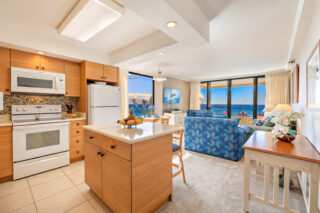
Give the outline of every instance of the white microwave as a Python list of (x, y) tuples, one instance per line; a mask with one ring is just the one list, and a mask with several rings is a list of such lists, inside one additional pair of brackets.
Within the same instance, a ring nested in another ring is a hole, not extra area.
[(11, 92), (18, 93), (46, 94), (54, 94), (65, 95), (65, 74), (48, 72), (43, 71), (26, 69), (22, 68), (11, 67)]

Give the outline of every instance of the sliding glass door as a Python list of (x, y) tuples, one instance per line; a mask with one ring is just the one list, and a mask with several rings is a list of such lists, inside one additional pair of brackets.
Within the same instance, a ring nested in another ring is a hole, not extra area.
[(265, 80), (264, 76), (258, 76), (256, 77), (242, 78), (211, 81), (201, 83), (201, 93), (204, 97), (201, 102), (201, 109), (213, 110), (215, 114), (222, 115), (226, 115), (230, 118), (240, 118), (241, 120), (240, 125), (253, 125), (253, 120), (259, 117), (263, 117), (264, 115), (263, 109), (265, 108)]

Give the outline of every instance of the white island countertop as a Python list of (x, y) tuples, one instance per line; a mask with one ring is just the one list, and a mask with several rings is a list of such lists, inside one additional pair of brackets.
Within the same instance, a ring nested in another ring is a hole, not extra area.
[(184, 127), (180, 126), (162, 124), (160, 123), (144, 122), (143, 124), (137, 125), (135, 128), (133, 125), (132, 129), (125, 128), (124, 126), (116, 124), (110, 124), (88, 125), (83, 127), (83, 128), (90, 131), (109, 137), (114, 139), (120, 141), (127, 143), (132, 144), (155, 138), (166, 135), (171, 134), (177, 131), (184, 130)]

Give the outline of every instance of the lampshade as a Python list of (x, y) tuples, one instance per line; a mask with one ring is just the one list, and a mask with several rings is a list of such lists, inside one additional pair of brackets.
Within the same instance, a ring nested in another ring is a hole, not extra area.
[(289, 104), (278, 104), (271, 112), (272, 115), (274, 115), (278, 113), (279, 112), (283, 112), (281, 111), (288, 112), (293, 112), (293, 110)]
[(264, 109), (263, 111), (266, 112), (270, 112), (274, 109), (274, 105), (267, 105)]

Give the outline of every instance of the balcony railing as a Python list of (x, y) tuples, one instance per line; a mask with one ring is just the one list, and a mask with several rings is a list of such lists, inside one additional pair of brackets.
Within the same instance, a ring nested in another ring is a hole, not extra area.
[[(234, 118), (239, 118), (241, 119), (239, 125), (253, 125), (253, 105), (232, 105), (231, 108), (231, 117)], [(211, 108), (217, 115), (227, 115), (227, 105), (212, 105)], [(264, 117), (263, 108), (264, 110), (264, 105), (258, 105), (257, 111), (257, 115), (258, 119), (262, 118)], [(201, 105), (201, 109), (206, 109), (206, 105)]]

